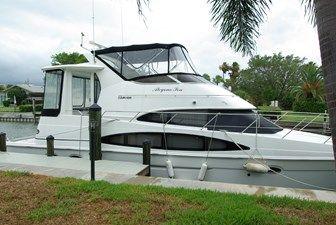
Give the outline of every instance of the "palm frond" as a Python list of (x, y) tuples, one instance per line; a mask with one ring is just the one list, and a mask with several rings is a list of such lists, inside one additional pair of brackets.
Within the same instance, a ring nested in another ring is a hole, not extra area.
[(239, 51), (243, 53), (243, 55), (251, 54), (255, 49), (256, 44), (255, 40), (259, 35), (259, 26), (264, 20), (267, 11), (273, 0), (208, 0), (208, 3), (211, 4), (211, 20), (214, 22), (215, 26), (219, 26), (221, 36), (221, 40), (225, 41), (229, 41), (230, 45), (234, 50)]
[(143, 21), (147, 27), (146, 22), (146, 17), (144, 13), (144, 9), (143, 6), (149, 7), (149, 4), (150, 0), (136, 0), (137, 5), (138, 9), (138, 13), (143, 20)]
[(310, 23), (311, 23), (315, 26), (316, 25), (315, 10), (315, 5), (314, 0), (301, 0), (301, 4), (304, 8), (305, 12), (305, 15)]

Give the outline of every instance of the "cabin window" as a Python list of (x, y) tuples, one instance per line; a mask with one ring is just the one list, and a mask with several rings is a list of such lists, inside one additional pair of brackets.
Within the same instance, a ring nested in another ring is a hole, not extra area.
[(62, 88), (63, 75), (63, 71), (61, 70), (53, 70), (51, 71), (46, 71), (45, 76), (45, 86), (44, 99), (42, 115), (45, 116), (56, 116), (60, 113)]
[(94, 103), (97, 103), (100, 95), (101, 89), (101, 85), (97, 75), (95, 73), (94, 75)]
[[(169, 150), (201, 151), (206, 151), (210, 148), (210, 151), (229, 151), (242, 150), (234, 143), (229, 141), (213, 138), (206, 137), (197, 135), (184, 134), (170, 133), (128, 133), (124, 134), (119, 134), (102, 137), (102, 143), (109, 144), (125, 146), (138, 147), (142, 147), (144, 140), (150, 140), (153, 148), (160, 149), (166, 149), (165, 143), (167, 142), (167, 149)], [(245, 150), (249, 150), (250, 148), (244, 145), (240, 145), (241, 148)]]
[[(136, 120), (142, 121), (160, 123), (168, 123), (173, 125), (194, 126), (201, 127), (205, 126), (209, 129), (213, 129), (215, 125), (215, 129), (220, 130), (220, 129), (232, 132), (236, 132), (255, 133), (256, 131), (256, 125), (254, 121), (256, 120), (256, 114), (251, 111), (252, 110), (221, 111), (216, 120), (212, 118), (219, 112), (208, 110), (203, 111), (187, 111), (165, 112), (149, 113), (141, 116)], [(261, 116), (260, 117), (259, 124), (257, 129), (259, 133), (271, 134), (276, 133), (282, 130), (282, 128)]]
[(72, 81), (72, 100), (73, 108), (86, 108), (90, 106), (91, 105), (90, 94), (91, 96), (90, 89), (90, 79), (88, 78), (79, 77), (73, 76)]

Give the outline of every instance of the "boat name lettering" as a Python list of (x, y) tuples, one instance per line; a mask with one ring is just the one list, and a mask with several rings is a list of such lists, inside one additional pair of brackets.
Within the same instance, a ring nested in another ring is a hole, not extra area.
[(183, 90), (177, 87), (173, 88), (162, 88), (158, 87), (156, 88), (152, 91), (157, 92), (161, 92), (159, 93), (168, 92), (180, 92)]

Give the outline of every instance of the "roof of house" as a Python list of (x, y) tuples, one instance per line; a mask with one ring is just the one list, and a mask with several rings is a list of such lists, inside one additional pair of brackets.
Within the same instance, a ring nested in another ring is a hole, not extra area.
[(44, 88), (45, 87), (36, 85), (30, 84), (17, 84), (19, 85), (14, 85), (21, 88), (29, 92), (34, 93), (44, 93)]

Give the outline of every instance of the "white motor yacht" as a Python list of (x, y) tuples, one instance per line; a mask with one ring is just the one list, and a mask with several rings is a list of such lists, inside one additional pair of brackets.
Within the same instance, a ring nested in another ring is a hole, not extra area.
[(335, 165), (330, 137), (291, 129), (285, 129), (257, 114), (254, 106), (231, 92), (204, 79), (196, 70), (185, 47), (179, 44), (147, 44), (105, 48), (95, 51), (96, 62), (82, 64), (49, 66), (42, 69), (45, 77), (45, 89), (43, 109), (36, 136), (33, 138), (7, 143), (9, 151), (37, 154), (45, 154), (46, 136), (53, 135), (55, 139), (55, 151), (57, 155), (68, 156), (76, 154), (81, 157), (88, 157), (89, 149), (88, 108), (95, 102), (102, 108), (102, 159), (113, 160), (142, 162), (142, 145), (144, 140), (151, 140), (151, 168), (153, 176), (193, 179), (234, 183), (307, 188), (323, 188), (332, 189), (336, 188), (336, 180)]

